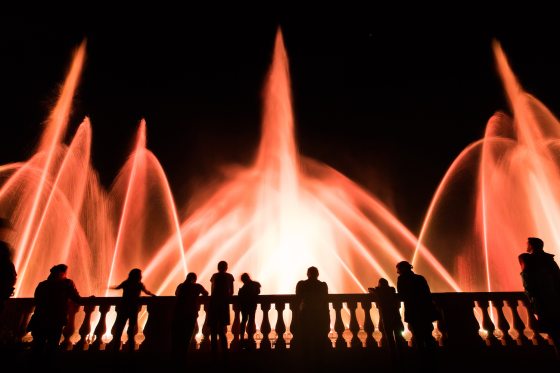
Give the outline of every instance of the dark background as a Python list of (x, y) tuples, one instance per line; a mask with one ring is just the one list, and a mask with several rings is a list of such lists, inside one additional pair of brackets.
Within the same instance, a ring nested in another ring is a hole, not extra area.
[(140, 118), (147, 120), (148, 146), (162, 162), (183, 215), (191, 195), (216, 177), (225, 164), (250, 164), (259, 140), (262, 89), (278, 26), (282, 26), (291, 68), (298, 145), (302, 154), (334, 167), (382, 199), (413, 232), (417, 233), (432, 195), (452, 160), (469, 144), (483, 136), (486, 122), (496, 110), (509, 110), (494, 63), (492, 40), (499, 39), (522, 85), (556, 113), (560, 112), (560, 99), (557, 95), (560, 79), (559, 29), (554, 11), (536, 5), (495, 9), (457, 5), (457, 9), (410, 8), (402, 3), (389, 10), (353, 5), (308, 10), (286, 9), (226, 8), (218, 4), (207, 9), (155, 8), (151, 5), (123, 11), (105, 9), (53, 12), (16, 13), (0, 15), (0, 122), (1, 129), (0, 164), (24, 160), (32, 155), (40, 137), (42, 125), (54, 103), (58, 86), (64, 79), (74, 49), (87, 38), (87, 56), (68, 133), (70, 137), (86, 114), (91, 119), (93, 130), (93, 163), (105, 185), (109, 186), (131, 150)]

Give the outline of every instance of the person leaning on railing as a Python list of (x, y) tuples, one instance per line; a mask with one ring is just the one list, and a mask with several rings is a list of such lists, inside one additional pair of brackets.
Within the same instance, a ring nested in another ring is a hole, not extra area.
[(530, 301), (532, 312), (537, 315), (538, 320), (537, 324), (539, 331), (548, 333), (554, 344), (557, 356), (560, 357), (560, 269), (554, 258), (553, 254), (547, 253), (543, 251), (544, 243), (540, 238), (534, 237), (529, 237), (527, 241), (527, 252), (520, 254), (518, 258), (521, 268), (521, 277), (525, 291)]
[(82, 299), (73, 281), (67, 277), (68, 266), (65, 264), (59, 264), (54, 266), (50, 269), (50, 273), (47, 279), (39, 283), (35, 290), (34, 295), (35, 309), (27, 328), (31, 333), (33, 338), (32, 345), (33, 352), (37, 355), (44, 353), (51, 353), (58, 348), (63, 328), (68, 322), (69, 300), (78, 304), (82, 303)]

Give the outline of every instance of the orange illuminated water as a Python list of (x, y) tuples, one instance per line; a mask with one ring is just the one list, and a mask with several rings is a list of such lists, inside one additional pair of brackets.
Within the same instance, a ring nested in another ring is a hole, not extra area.
[[(519, 291), (522, 287), (517, 256), (525, 251), (527, 237), (536, 236), (544, 239), (546, 251), (560, 256), (560, 123), (548, 109), (537, 99), (524, 91), (515, 77), (499, 44), (495, 42), (494, 49), (497, 65), (511, 109), (511, 115), (499, 112), (492, 116), (488, 122), (484, 138), (468, 146), (456, 159), (447, 172), (435, 194), (418, 241), (426, 246), (457, 282), (462, 289), (468, 291)], [(427, 274), (436, 282), (437, 276), (430, 268), (432, 264), (426, 261), (418, 254), (415, 262), (417, 270)]]
[(557, 120), (536, 100), (524, 93), (516, 82), (500, 49), (496, 47), (499, 66), (514, 113), (513, 120), (500, 113), (490, 120), (485, 138), (467, 148), (452, 165), (435, 195), (419, 239), (404, 226), (381, 201), (331, 167), (299, 154), (295, 139), (288, 62), (281, 34), (278, 32), (272, 63), (265, 86), (261, 140), (253, 162), (245, 167), (231, 167), (226, 181), (215, 187), (213, 195), (193, 198), (189, 203), (199, 206), (186, 217), (179, 216), (165, 173), (154, 154), (146, 146), (146, 123), (140, 122), (134, 149), (109, 189), (101, 185), (90, 159), (92, 126), (86, 117), (68, 144), (64, 143), (69, 114), (85, 56), (85, 43), (77, 50), (57, 103), (45, 126), (40, 145), (28, 161), (0, 166), (0, 214), (11, 218), (15, 231), (10, 243), (16, 248), (15, 259), (18, 273), (17, 296), (31, 296), (37, 283), (46, 278), (51, 265), (63, 262), (69, 265), (69, 274), (83, 295), (119, 295), (107, 292), (107, 287), (125, 279), (130, 269), (137, 267), (143, 269), (145, 286), (159, 294), (171, 294), (189, 271), (195, 271), (206, 288), (219, 260), (227, 260), (236, 279), (245, 271), (263, 285), (263, 294), (293, 293), (298, 280), (304, 279), (308, 266), (317, 266), (331, 293), (364, 292), (382, 276), (396, 281), (395, 264), (401, 260), (414, 260), (417, 271), (427, 276), (434, 291), (488, 290), (520, 290), (516, 258), (529, 234), (544, 237), (546, 247), (554, 247), (558, 241), (555, 230), (559, 183), (555, 145)]

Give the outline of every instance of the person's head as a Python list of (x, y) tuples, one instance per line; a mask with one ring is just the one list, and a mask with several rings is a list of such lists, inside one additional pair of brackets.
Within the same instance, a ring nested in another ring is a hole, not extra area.
[(217, 268), (219, 272), (226, 272), (228, 268), (228, 265), (226, 261), (220, 261), (218, 264)]
[(65, 264), (57, 264), (50, 269), (50, 273), (49, 278), (61, 279), (66, 277), (68, 266)]
[(544, 244), (542, 240), (540, 238), (534, 237), (529, 237), (527, 241), (527, 252), (532, 253), (536, 251), (543, 251)]
[(241, 276), (241, 280), (244, 284), (250, 282), (251, 280), (251, 279), (248, 273), (243, 273)]
[(191, 272), (187, 274), (185, 282), (186, 281), (188, 283), (195, 283), (197, 279), (197, 277), (196, 273), (192, 272)]
[(380, 278), (378, 281), (378, 286), (381, 287), (388, 287), (389, 285), (389, 284), (388, 280), (384, 278)]
[(313, 266), (311, 267), (309, 267), (307, 271), (307, 277), (310, 279), (317, 279), (319, 276), (319, 272), (317, 268)]
[(132, 281), (140, 281), (142, 278), (142, 273), (140, 269), (136, 268), (134, 268), (129, 272), (128, 279)]
[(397, 272), (398, 274), (402, 274), (412, 272), (412, 269), (413, 267), (409, 262), (405, 261), (400, 261), (396, 266)]

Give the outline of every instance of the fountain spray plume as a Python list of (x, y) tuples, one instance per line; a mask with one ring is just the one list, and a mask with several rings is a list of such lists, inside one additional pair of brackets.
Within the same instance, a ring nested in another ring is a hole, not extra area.
[[(233, 273), (249, 272), (263, 284), (263, 293), (291, 293), (310, 265), (318, 267), (322, 278), (329, 283), (333, 292), (363, 292), (376, 276), (386, 277), (394, 282), (396, 278), (395, 263), (412, 256), (417, 240), (391, 213), (382, 203), (343, 175), (328, 166), (299, 154), (294, 137), (294, 121), (290, 87), (289, 66), (281, 32), (278, 31), (271, 65), (264, 90), (264, 103), (261, 140), (254, 164), (232, 172), (233, 176), (184, 221), (183, 230), (187, 260), (203, 282), (207, 281), (219, 260), (227, 260)], [(439, 281), (453, 281), (442, 272)]]
[[(133, 150), (108, 191), (101, 185), (90, 161), (91, 126), (87, 117), (69, 144), (63, 142), (73, 96), (84, 59), (85, 43), (78, 50), (58, 101), (47, 123), (39, 149), (29, 161), (0, 168), (0, 177), (7, 179), (0, 191), (0, 211), (14, 222), (17, 234), (15, 241), (18, 276), (18, 296), (29, 296), (38, 282), (42, 280), (52, 265), (62, 262), (69, 264), (70, 275), (82, 293), (108, 294), (107, 287), (123, 280), (132, 268), (142, 268), (146, 286), (160, 294), (172, 294), (189, 270), (196, 272), (201, 282), (208, 282), (219, 260), (227, 260), (234, 275), (247, 271), (263, 284), (263, 293), (293, 293), (297, 282), (304, 277), (308, 267), (317, 266), (322, 280), (328, 281), (330, 292), (362, 292), (379, 277), (384, 277), (394, 284), (396, 280), (395, 263), (413, 257), (419, 241), (382, 202), (333, 168), (300, 154), (296, 146), (288, 60), (281, 32), (277, 32), (271, 67), (263, 92), (263, 107), (261, 140), (253, 164), (232, 168), (228, 179), (217, 187), (215, 193), (200, 200), (194, 199), (198, 207), (184, 219), (179, 217), (165, 173), (156, 156), (146, 148), (146, 124), (141, 120)], [(426, 245), (420, 257), (431, 265), (433, 289), (458, 289), (455, 278), (449, 275), (445, 262), (439, 262)]]
[[(495, 42), (493, 46), (497, 66), (511, 110), (512, 116), (499, 111), (489, 119), (483, 138), (468, 146), (455, 160), (448, 170), (431, 202), (419, 239), (448, 270), (464, 290), (475, 291), (517, 291), (522, 288), (517, 257), (525, 248), (527, 237), (534, 236), (541, 237), (553, 252), (560, 247), (560, 216), (558, 212), (560, 206), (559, 149), (560, 129), (558, 121), (540, 101), (524, 91), (515, 76), (499, 43)], [(416, 262), (421, 270), (429, 272), (430, 266), (420, 259)]]

